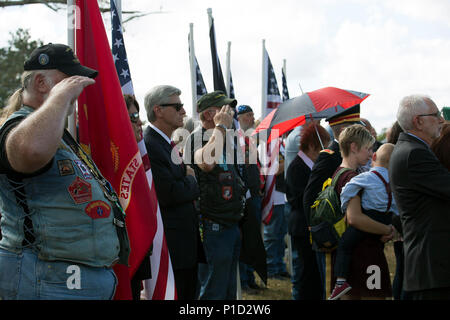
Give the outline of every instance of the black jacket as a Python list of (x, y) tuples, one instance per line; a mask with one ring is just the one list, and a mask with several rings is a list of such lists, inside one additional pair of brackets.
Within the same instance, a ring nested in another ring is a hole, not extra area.
[(404, 275), (404, 290), (409, 291), (425, 290), (435, 288), (450, 287), (450, 173), (439, 161), (426, 144), (414, 137), (405, 133), (401, 133), (390, 159), (389, 173), (392, 190), (398, 207), (403, 230), (405, 266)]
[(288, 231), (291, 236), (305, 236), (308, 234), (307, 229), (308, 225), (303, 206), (303, 196), (311, 171), (311, 169), (305, 163), (302, 158), (297, 155), (289, 165), (286, 176), (286, 193), (287, 199), (291, 207), (288, 223)]
[(303, 198), (304, 212), (307, 217), (309, 224), (309, 220), (310, 206), (313, 204), (322, 188), (324, 181), (331, 177), (342, 162), (342, 158), (339, 149), (339, 144), (334, 140), (329, 147), (330, 153), (324, 150), (322, 150), (316, 160), (310, 175), (307, 186), (306, 186)]
[(198, 243), (199, 239), (198, 228), (198, 218), (193, 201), (197, 199), (199, 195), (199, 189), (195, 178), (191, 176), (186, 176), (186, 169), (184, 165), (173, 163), (171, 159), (172, 147), (160, 134), (150, 127), (147, 127), (144, 133), (144, 139), (149, 158), (157, 196), (163, 222), (165, 235), (170, 255), (173, 268), (178, 269), (190, 268), (197, 264), (199, 252), (202, 246)]

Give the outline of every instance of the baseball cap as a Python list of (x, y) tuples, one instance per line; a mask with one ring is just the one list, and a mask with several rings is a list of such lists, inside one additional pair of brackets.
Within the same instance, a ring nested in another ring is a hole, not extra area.
[(230, 105), (230, 107), (235, 108), (236, 104), (237, 104), (237, 100), (235, 99), (228, 98), (223, 91), (218, 90), (204, 95), (198, 100), (197, 105), (197, 112), (202, 112), (208, 108), (212, 106), (220, 107), (226, 105)]
[(245, 114), (246, 113), (253, 112), (252, 108), (250, 106), (246, 105), (241, 105), (239, 106), (238, 106), (236, 110), (237, 110), (237, 115)]
[(56, 69), (64, 73), (69, 76), (79, 75), (94, 78), (98, 75), (98, 71), (84, 66), (80, 62), (70, 47), (63, 44), (55, 44), (49, 43), (33, 50), (29, 58), (24, 63), (24, 71), (39, 70)]

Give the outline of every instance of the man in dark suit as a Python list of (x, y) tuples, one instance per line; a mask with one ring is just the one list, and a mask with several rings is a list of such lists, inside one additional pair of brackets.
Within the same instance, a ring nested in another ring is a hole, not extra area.
[(450, 173), (438, 160), (429, 147), (433, 141), (439, 137), (444, 121), (435, 103), (427, 96), (412, 95), (406, 97), (401, 100), (397, 115), (397, 120), (404, 131), (400, 136), (392, 154), (389, 169), (391, 184), (394, 196), (398, 206), (403, 230), (405, 266), (404, 275), (404, 289), (409, 292), (411, 299), (450, 299)]
[[(303, 203), (304, 212), (306, 216), (308, 225), (309, 225), (310, 209), (311, 205), (313, 204), (322, 188), (324, 181), (333, 176), (333, 174), (342, 162), (342, 158), (340, 152), (338, 138), (341, 131), (352, 124), (360, 123), (360, 106), (359, 104), (344, 110), (326, 119), (332, 129), (334, 140), (328, 148), (320, 151), (319, 155), (313, 167), (306, 187), (304, 192)], [(325, 258), (323, 254), (317, 251), (317, 257), (319, 269), (323, 285), (325, 289)], [(313, 243), (313, 250), (315, 248)]]
[(183, 126), (183, 118), (186, 113), (180, 100), (181, 91), (174, 87), (165, 85), (152, 88), (145, 96), (145, 107), (150, 125), (144, 132), (144, 139), (150, 162), (163, 223), (165, 235), (173, 268), (178, 300), (192, 300), (196, 298), (198, 259), (201, 248), (199, 241), (198, 224), (198, 219), (194, 204), (199, 195), (199, 190), (193, 169), (184, 164), (177, 148), (170, 138), (175, 129)]

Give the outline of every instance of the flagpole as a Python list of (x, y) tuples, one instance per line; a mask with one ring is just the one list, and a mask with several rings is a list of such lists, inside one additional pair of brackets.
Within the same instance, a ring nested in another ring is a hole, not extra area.
[[(70, 46), (75, 53), (75, 31), (74, 33), (76, 21), (77, 17), (75, 15), (76, 12), (75, 7), (75, 0), (67, 0), (67, 41), (69, 48)], [(76, 128), (77, 108), (75, 108), (72, 114), (68, 116), (67, 123), (67, 127), (70, 134), (77, 140)]]
[(265, 39), (263, 39), (262, 42), (262, 83), (261, 114), (261, 120), (265, 119), (266, 113), (265, 115), (267, 100), (267, 61), (265, 45)]
[(231, 83), (230, 78), (231, 80), (230, 63), (230, 57), (231, 47), (231, 43), (232, 42), (228, 41), (227, 53), (226, 68), (226, 86), (227, 96), (230, 97), (231, 91)]
[(189, 44), (189, 49), (190, 47), (189, 54), (190, 67), (191, 77), (192, 99), (192, 117), (196, 120), (198, 120), (198, 114), (196, 109), (197, 101), (197, 95), (196, 72), (194, 60), (195, 55), (194, 44), (193, 27), (193, 23), (190, 23)]
[(211, 8), (207, 8), (208, 19), (209, 25), (209, 29), (211, 29), (212, 23), (212, 10)]
[(115, 2), (116, 7), (118, 15), (120, 22), (122, 22), (122, 4), (121, 0), (114, 0)]
[(301, 84), (299, 82), (300, 91), (301, 89), (302, 94), (304, 94)]

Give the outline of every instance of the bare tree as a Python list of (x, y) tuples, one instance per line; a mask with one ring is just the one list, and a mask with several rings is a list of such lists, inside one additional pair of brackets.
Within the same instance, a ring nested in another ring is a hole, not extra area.
[[(57, 11), (66, 8), (67, 0), (0, 0), (0, 8), (3, 8), (15, 6), (21, 6), (33, 4), (41, 4), (46, 6), (53, 11)], [(123, 24), (133, 19), (151, 14), (168, 13), (163, 11), (161, 6), (159, 11), (146, 12), (146, 13), (139, 11), (122, 11), (122, 15), (127, 15), (127, 18), (123, 20)], [(98, 0), (100, 11), (103, 13), (110, 12), (110, 0)]]

